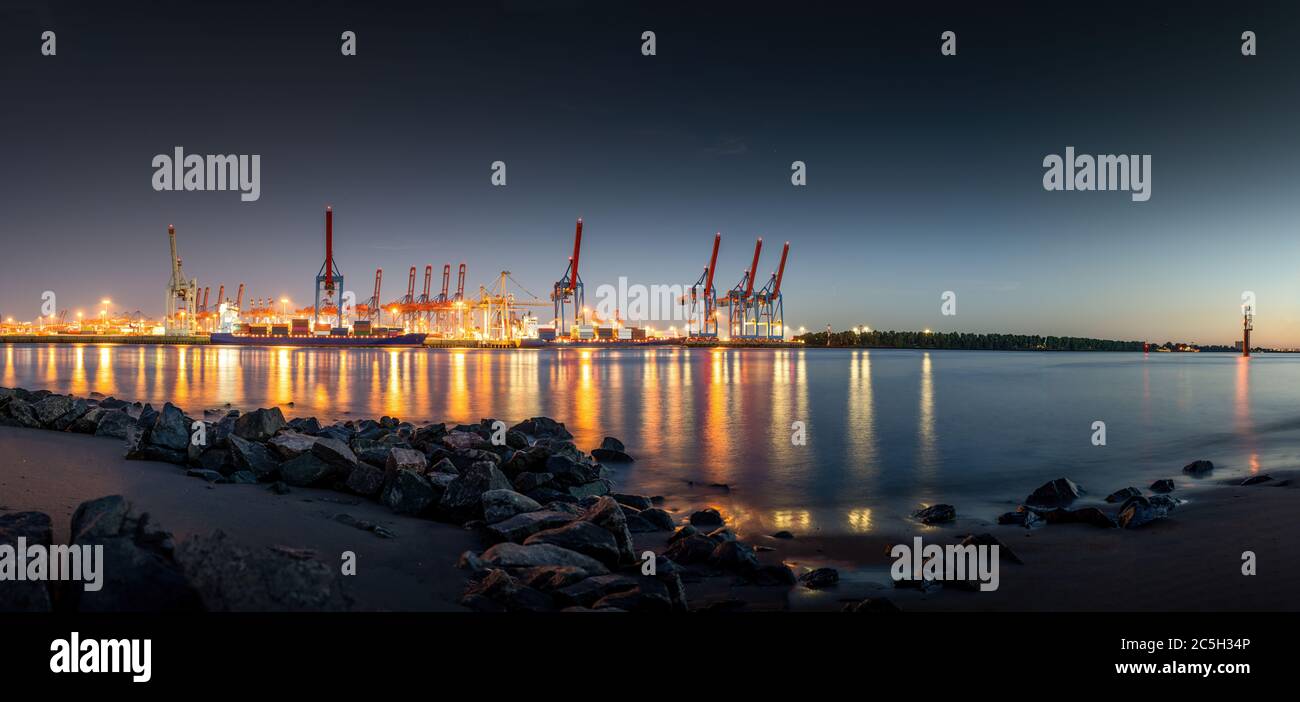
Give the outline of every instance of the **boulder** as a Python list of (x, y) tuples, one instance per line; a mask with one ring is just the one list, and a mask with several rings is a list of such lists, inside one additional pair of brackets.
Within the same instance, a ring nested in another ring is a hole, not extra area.
[(797, 582), (797, 578), (791, 569), (782, 563), (772, 565), (760, 565), (750, 573), (749, 577), (757, 586), (794, 586)]
[(227, 440), (232, 460), (237, 469), (249, 471), (258, 476), (259, 480), (267, 481), (277, 476), (279, 471), (279, 465), (264, 445), (246, 440), (232, 433)]
[(519, 570), (514, 574), (517, 580), (521, 583), (545, 592), (552, 592), (569, 586), (586, 579), (586, 572), (579, 568), (571, 566), (540, 566)]
[(272, 438), (280, 428), (286, 425), (284, 416), (279, 408), (264, 408), (239, 416), (234, 423), (233, 434), (248, 441), (265, 442)]
[[(1166, 494), (1175, 491), (1175, 482), (1171, 479), (1161, 479), (1153, 482), (1149, 489), (1153, 492), (1159, 494)], [(1129, 495), (1132, 496), (1136, 496), (1142, 494), (1138, 491), (1137, 495)]]
[(988, 533), (967, 535), (960, 543), (961, 546), (998, 546), (999, 559), (1005, 559), (1013, 563), (1023, 565), (1023, 561), (1008, 547), (993, 535)]
[(383, 489), (382, 500), (391, 510), (398, 514), (419, 515), (429, 511), (437, 500), (438, 496), (430, 480), (423, 475), (414, 471), (402, 469), (397, 471), (394, 477)]
[(717, 510), (712, 508), (707, 508), (695, 512), (690, 515), (689, 520), (689, 524), (699, 527), (715, 527), (722, 526), (724, 522), (723, 518)]
[(41, 399), (32, 405), (33, 413), (40, 424), (48, 428), (58, 419), (72, 410), (74, 402), (72, 397), (52, 394)]
[(216, 612), (344, 611), (351, 608), (351, 600), (344, 594), (338, 569), (313, 558), (307, 553), (282, 547), (246, 547), (220, 531), (192, 536), (176, 548), (176, 559), (189, 581), (198, 592), (205, 609)]
[(581, 517), (582, 520), (591, 522), (611, 533), (617, 542), (621, 561), (625, 563), (632, 563), (637, 560), (631, 536), (623, 510), (613, 498), (606, 496), (601, 496), (590, 506), (586, 509)]
[(580, 485), (567, 487), (567, 493), (571, 496), (580, 500), (586, 498), (608, 495), (612, 488), (612, 482), (605, 478), (600, 478), (593, 481)]
[(549, 484), (553, 482), (554, 476), (549, 473), (541, 472), (521, 472), (516, 474), (512, 481), (515, 488), (521, 492), (528, 492)]
[(439, 509), (454, 519), (465, 520), (483, 518), (483, 507), (482, 494), (490, 490), (509, 490), (512, 486), (507, 478), (494, 464), (487, 462), (476, 462), (461, 474), (455, 476), (449, 483), (439, 502)]
[(490, 568), (482, 578), (470, 583), (460, 601), (462, 605), (476, 611), (491, 612), (550, 612), (555, 610), (554, 602), (549, 595), (529, 586), (521, 584), (504, 570)]
[(505, 520), (491, 524), (486, 529), (489, 535), (497, 541), (513, 542), (518, 543), (524, 541), (527, 537), (544, 530), (559, 527), (574, 520), (575, 516), (567, 512), (548, 509), (518, 514)]
[(16, 396), (12, 396), (0, 409), (0, 423), (11, 426), (30, 428), (42, 428), (42, 425), (31, 404)]
[(1267, 474), (1259, 474), (1257, 475), (1249, 476), (1240, 482), (1239, 486), (1249, 486), (1267, 482), (1272, 480), (1271, 476)]
[(106, 411), (101, 415), (93, 433), (97, 436), (101, 436), (122, 439), (126, 439), (128, 428), (135, 422), (126, 411), (119, 409), (111, 409)]
[(577, 486), (592, 482), (599, 478), (598, 471), (594, 466), (576, 461), (567, 456), (557, 454), (549, 457), (545, 465), (544, 471), (551, 474), (556, 482), (563, 486)]
[(356, 456), (346, 443), (332, 438), (318, 438), (311, 448), (311, 455), (330, 466), (337, 475), (346, 477), (351, 471), (355, 469), (359, 461)]
[(611, 493), (610, 496), (621, 505), (627, 507), (631, 507), (639, 511), (642, 511), (653, 507), (653, 503), (648, 497), (623, 493)]
[[(24, 546), (39, 545), (49, 547), (52, 543), (52, 523), (48, 515), (40, 512), (15, 512), (0, 514), (0, 545), (7, 545), (17, 550), (19, 538), (25, 539)], [(0, 613), (23, 612), (51, 612), (53, 605), (52, 592), (47, 582), (29, 580), (7, 580), (0, 583)]]
[(611, 609), (633, 612), (663, 613), (672, 611), (672, 604), (666, 590), (661, 584), (655, 583), (651, 585), (644, 578), (636, 588), (613, 593), (600, 599), (592, 606), (594, 610)]
[(749, 574), (756, 570), (758, 566), (757, 556), (751, 547), (733, 538), (729, 540), (724, 540), (718, 544), (711, 554), (709, 561), (712, 565), (744, 574)]
[(956, 513), (955, 509), (952, 505), (944, 504), (936, 504), (913, 513), (913, 517), (924, 524), (931, 525), (951, 522), (956, 519)]
[(1214, 465), (1210, 460), (1196, 460), (1186, 465), (1182, 469), (1183, 473), (1195, 476), (1203, 476), (1213, 471)]
[(1117, 521), (1119, 527), (1127, 529), (1137, 528), (1166, 517), (1171, 508), (1162, 501), (1154, 504), (1147, 498), (1138, 496), (1131, 498), (1121, 507)]
[(386, 470), (365, 462), (360, 462), (354, 470), (348, 474), (345, 485), (349, 489), (358, 494), (373, 498), (378, 496), (381, 492), (386, 480)]
[(997, 523), (1001, 525), (1011, 525), (1020, 526), (1030, 529), (1045, 526), (1046, 522), (1033, 510), (1029, 509), (1024, 506), (1020, 506), (1016, 511), (1004, 513), (997, 518)]
[(90, 592), (74, 583), (65, 590), (69, 609), (80, 612), (164, 612), (197, 611), (203, 608), (199, 596), (174, 558), (174, 547), (171, 535), (146, 513), (137, 513), (123, 497), (115, 495), (84, 502), (74, 511), (71, 528), (72, 544), (103, 547), (99, 570), (102, 575), (101, 589)]
[(507, 542), (503, 542), (493, 546), (482, 554), (481, 559), (489, 565), (501, 568), (526, 568), (549, 565), (564, 566), (571, 566), (584, 570), (589, 576), (608, 574), (608, 569), (600, 561), (585, 555), (551, 544), (541, 544), (523, 545)]
[(560, 527), (539, 532), (530, 536), (524, 541), (524, 545), (545, 544), (556, 546), (589, 556), (609, 566), (616, 566), (621, 558), (617, 542), (611, 533), (593, 523), (579, 520)]
[(547, 417), (535, 417), (522, 421), (510, 429), (538, 437), (558, 438), (564, 440), (573, 438), (563, 424)]
[(1113, 528), (1117, 525), (1109, 516), (1096, 507), (1087, 507), (1075, 510), (1061, 509), (1062, 508), (1039, 512), (1040, 516), (1049, 524), (1067, 524), (1080, 523), (1105, 528)]
[(267, 442), (268, 448), (282, 460), (291, 460), (305, 453), (310, 453), (313, 447), (318, 440), (316, 437), (294, 431), (285, 431), (276, 435)]
[(597, 448), (592, 450), (591, 454), (593, 458), (600, 462), (619, 463), (627, 463), (634, 462), (635, 459), (623, 451), (604, 448)]
[(697, 533), (680, 538), (672, 542), (663, 555), (677, 563), (686, 565), (708, 563), (718, 545), (713, 541), (705, 536)]
[(425, 473), (428, 467), (426, 456), (422, 453), (413, 449), (399, 448), (390, 448), (385, 463), (385, 471), (408, 470), (419, 473)]
[(808, 588), (813, 589), (819, 589), (829, 587), (838, 583), (839, 579), (838, 571), (833, 568), (824, 567), (811, 570), (802, 574), (798, 577), (798, 581)]
[(506, 489), (494, 489), (483, 492), (481, 496), (485, 521), (489, 524), (500, 522), (522, 513), (537, 511), (542, 509), (541, 505), (532, 499), (512, 490)]
[(302, 453), (298, 457), (279, 465), (279, 472), (281, 479), (286, 483), (293, 486), (306, 487), (323, 483), (326, 479), (334, 475), (333, 467), (312, 453)]
[[(1110, 494), (1104, 499), (1108, 503), (1117, 503), (1122, 502), (1127, 499), (1134, 496), (1140, 496), (1142, 491), (1134, 487), (1126, 487)], [(1155, 490), (1155, 483), (1151, 489)]]
[(1083, 491), (1077, 484), (1067, 478), (1058, 478), (1039, 487), (1027, 497), (1025, 503), (1030, 506), (1041, 507), (1066, 507), (1081, 495)]
[(652, 531), (673, 531), (677, 526), (675, 521), (669, 513), (662, 509), (655, 507), (651, 507), (640, 512), (638, 516), (647, 522), (653, 527)]
[(589, 607), (606, 596), (638, 587), (638, 580), (629, 576), (618, 574), (608, 574), (586, 578), (574, 584), (563, 587), (555, 591), (554, 598), (561, 607), (570, 607), (574, 606)]
[(189, 444), (190, 437), (186, 420), (181, 410), (169, 402), (165, 404), (162, 410), (158, 415), (149, 433), (148, 440), (150, 444), (174, 451), (186, 451)]

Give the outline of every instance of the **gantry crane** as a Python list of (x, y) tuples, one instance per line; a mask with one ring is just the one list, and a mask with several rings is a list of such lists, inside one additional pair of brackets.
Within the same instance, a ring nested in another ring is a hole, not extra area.
[(316, 278), (313, 311), (313, 331), (318, 323), (322, 312), (328, 313), (333, 312), (337, 315), (335, 327), (343, 327), (343, 306), (340, 301), (335, 301), (335, 292), (343, 287), (344, 279), (333, 258), (332, 219), (332, 207), (327, 206), (325, 213), (325, 260)]
[(690, 324), (695, 324), (695, 329), (687, 328), (687, 336), (695, 336), (709, 338), (717, 338), (717, 302), (713, 286), (713, 281), (720, 244), (721, 233), (717, 232), (715, 238), (709, 262), (699, 279), (691, 288), (689, 296), (690, 300)]
[(568, 265), (563, 276), (554, 285), (551, 297), (554, 307), (554, 322), (557, 326), (556, 331), (558, 336), (568, 336), (566, 308), (572, 303), (573, 323), (578, 324), (585, 307), (584, 287), (579, 272), (579, 261), (582, 236), (583, 219), (577, 218), (573, 254), (569, 259)]
[(783, 301), (781, 291), (782, 279), (790, 245), (787, 240), (784, 245), (777, 271), (773, 273), (764, 287), (754, 294), (751, 307), (753, 312), (752, 316), (755, 321), (754, 337), (776, 340), (784, 339), (783, 310)]
[(757, 319), (752, 305), (754, 280), (762, 246), (762, 238), (758, 237), (751, 266), (736, 285), (726, 293), (725, 297), (719, 298), (718, 305), (728, 307), (729, 333), (730, 338), (742, 338), (756, 336), (749, 333), (749, 327), (757, 328)]
[(173, 336), (189, 336), (192, 332), (196, 310), (197, 279), (185, 279), (180, 258), (177, 253), (177, 246), (174, 225), (168, 225), (168, 231), (170, 248), (171, 274), (166, 297), (166, 316), (164, 322), (165, 334)]

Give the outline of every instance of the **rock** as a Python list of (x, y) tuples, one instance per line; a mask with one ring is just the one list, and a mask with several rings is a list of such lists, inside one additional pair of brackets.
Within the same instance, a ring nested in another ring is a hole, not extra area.
[(1039, 507), (1066, 507), (1081, 495), (1083, 491), (1077, 484), (1067, 478), (1059, 478), (1041, 486), (1031, 493), (1025, 501), (1027, 505)]
[(390, 448), (385, 464), (385, 471), (408, 470), (419, 473), (424, 473), (427, 469), (427, 460), (424, 454), (413, 449), (397, 448)]
[(623, 510), (613, 498), (606, 496), (601, 496), (587, 509), (580, 518), (585, 521), (591, 522), (604, 529), (613, 535), (617, 543), (621, 561), (625, 563), (632, 563), (637, 560), (630, 531), (627, 526), (627, 521)]
[(924, 524), (930, 525), (951, 522), (955, 520), (956, 516), (955, 508), (951, 505), (945, 504), (936, 504), (915, 512), (912, 516), (920, 521)]
[(686, 524), (677, 529), (670, 537), (668, 541), (670, 544), (690, 536), (698, 534), (699, 530), (692, 525)]
[(461, 431), (453, 431), (443, 436), (441, 440), (444, 445), (454, 450), (473, 449), (482, 449), (491, 446), (490, 442), (477, 433)]
[(1117, 525), (1111, 518), (1099, 509), (1094, 507), (1088, 507), (1076, 510), (1058, 509), (1041, 512), (1040, 516), (1049, 524), (1061, 524), (1082, 523), (1104, 528), (1113, 528)]
[(233, 471), (226, 479), (233, 484), (254, 484), (258, 482), (257, 476), (250, 471)]
[(101, 415), (93, 435), (121, 439), (125, 439), (129, 428), (134, 422), (127, 412), (119, 409), (113, 409), (105, 412)]
[(294, 431), (286, 431), (278, 434), (267, 442), (268, 448), (282, 460), (291, 460), (305, 453), (310, 453), (319, 438)]
[[(1175, 484), (1173, 480), (1169, 479), (1160, 479), (1152, 483), (1149, 489), (1154, 493), (1163, 494), (1169, 493), (1175, 491)], [(1141, 494), (1140, 492), (1135, 495), (1130, 496), (1137, 496)]]
[(726, 541), (735, 541), (737, 538), (735, 534), (729, 529), (725, 527), (721, 527), (712, 531), (707, 534), (707, 537), (716, 543), (720, 543)]
[(381, 492), (385, 482), (386, 471), (369, 463), (359, 462), (346, 479), (345, 486), (357, 494), (373, 498), (378, 496)]
[(621, 452), (626, 450), (625, 444), (619, 440), (613, 437), (606, 436), (602, 440), (601, 444), (599, 448), (617, 451)]
[(522, 513), (502, 521), (491, 524), (487, 527), (487, 531), (495, 540), (520, 543), (530, 536), (541, 531), (558, 527), (573, 521), (575, 516), (567, 512), (551, 510), (543, 510), (532, 512)]
[(541, 472), (521, 472), (516, 474), (512, 482), (517, 491), (524, 492), (528, 492), (553, 482), (554, 476), (549, 473)]
[(1023, 565), (1023, 561), (1007, 546), (993, 535), (988, 533), (983, 533), (975, 535), (969, 535), (960, 542), (960, 546), (998, 546), (999, 559), (1004, 558), (1013, 563)]
[(172, 537), (148, 513), (137, 513), (122, 496), (114, 495), (84, 502), (78, 506), (73, 515), (71, 528), (72, 546), (102, 546), (102, 558), (98, 566), (102, 576), (101, 589), (87, 592), (83, 587), (71, 586), (65, 590), (68, 609), (80, 612), (158, 612), (196, 611), (202, 608), (199, 596), (175, 560)]
[(692, 513), (689, 518), (689, 524), (699, 527), (715, 527), (722, 526), (724, 522), (723, 518), (717, 510), (712, 508), (708, 508)]
[(154, 423), (149, 433), (148, 440), (151, 444), (175, 451), (186, 451), (189, 444), (190, 437), (186, 420), (181, 410), (170, 403), (166, 403)]
[(89, 434), (94, 434), (102, 417), (110, 411), (106, 409), (97, 407), (87, 411), (74, 421), (72, 423), (67, 430), (74, 433)]
[(791, 569), (783, 564), (763, 565), (756, 568), (750, 576), (756, 585), (763, 586), (794, 586), (797, 582), (797, 578)]
[(48, 428), (58, 419), (72, 410), (74, 402), (71, 397), (51, 394), (41, 399), (32, 405), (33, 412), (38, 422)]
[(1259, 474), (1248, 477), (1240, 482), (1240, 486), (1249, 486), (1267, 482), (1272, 480), (1271, 476), (1267, 474)]
[[(50, 546), (52, 542), (52, 523), (48, 515), (40, 512), (17, 512), (0, 514), (0, 545), (7, 545), (17, 550), (19, 537), (25, 540), (24, 547), (33, 545)], [(30, 580), (16, 581), (7, 579), (0, 583), (0, 613), (23, 612), (51, 612), (53, 607), (52, 593), (48, 583)]]
[(730, 540), (724, 540), (716, 546), (710, 556), (710, 564), (744, 574), (752, 573), (758, 566), (757, 557), (752, 548), (734, 538)]
[(563, 424), (546, 417), (535, 417), (522, 421), (510, 429), (538, 437), (550, 437), (565, 440), (573, 438), (567, 430)]
[(612, 482), (604, 478), (600, 478), (593, 481), (577, 486), (572, 486), (567, 489), (568, 494), (575, 498), (580, 499), (590, 497), (606, 495), (612, 490)]
[(427, 469), (428, 473), (443, 473), (456, 475), (461, 472), (449, 458), (443, 458)]
[[(73, 426), (77, 424), (92, 408), (89, 402), (83, 399), (77, 398), (72, 401), (72, 407), (66, 412), (58, 417), (50, 425), (51, 429), (57, 431), (71, 431)], [(88, 430), (79, 433), (90, 433)]]
[(586, 578), (574, 584), (558, 589), (555, 593), (555, 600), (562, 607), (571, 607), (576, 606), (589, 607), (606, 596), (638, 587), (638, 581), (631, 577), (619, 574), (610, 574)]
[(438, 497), (432, 484), (428, 478), (414, 471), (402, 469), (397, 471), (394, 477), (383, 490), (382, 501), (393, 511), (399, 514), (418, 515), (423, 514), (435, 505)]
[(1213, 471), (1214, 467), (1213, 463), (1208, 460), (1196, 460), (1183, 467), (1183, 473), (1195, 476), (1201, 476), (1209, 473)]
[(635, 459), (623, 451), (604, 448), (597, 448), (592, 450), (591, 454), (593, 458), (600, 462), (619, 463), (627, 463), (634, 462)]
[(621, 505), (631, 507), (641, 511), (649, 509), (654, 506), (648, 497), (623, 493), (611, 493), (611, 497)]
[(550, 544), (592, 557), (608, 566), (616, 566), (621, 558), (617, 542), (611, 533), (593, 523), (579, 520), (560, 527), (539, 532), (530, 536), (523, 542), (525, 546), (536, 544)]
[(551, 565), (528, 568), (517, 571), (514, 576), (520, 583), (545, 592), (553, 592), (586, 579), (586, 572), (579, 568), (571, 566), (555, 566)]
[(248, 441), (265, 442), (272, 438), (280, 428), (284, 426), (286, 422), (280, 408), (262, 408), (238, 417), (234, 424), (234, 435)]
[(683, 537), (672, 542), (664, 553), (666, 557), (680, 564), (697, 564), (709, 562), (712, 555), (718, 544), (701, 534), (696, 533)]
[(676, 523), (672, 516), (664, 510), (656, 507), (651, 507), (640, 512), (639, 516), (646, 521), (650, 523), (653, 528), (652, 531), (673, 531), (676, 527)]
[(645, 612), (660, 613), (672, 611), (672, 604), (665, 589), (661, 586), (653, 589), (648, 588), (646, 581), (642, 580), (636, 588), (615, 593), (605, 596), (592, 605), (594, 610), (615, 609), (632, 612)]
[(42, 428), (42, 425), (31, 404), (17, 396), (13, 396), (0, 407), (0, 423), (5, 425), (29, 428)]
[[(1127, 499), (1134, 496), (1140, 496), (1142, 491), (1134, 487), (1126, 487), (1110, 494), (1104, 499), (1108, 503), (1113, 503), (1122, 502)], [(1155, 490), (1155, 485), (1154, 483), (1151, 490)], [(1162, 481), (1157, 481), (1157, 484)]]
[(319, 458), (313, 453), (303, 453), (297, 457), (280, 465), (279, 472), (283, 481), (291, 486), (305, 487), (320, 484), (333, 475), (333, 470), (332, 466)]
[(806, 587), (812, 589), (819, 589), (829, 587), (838, 583), (839, 579), (838, 571), (834, 568), (822, 567), (806, 572), (800, 575), (797, 580)]
[(512, 486), (508, 479), (493, 463), (483, 461), (474, 463), (466, 470), (452, 479), (440, 498), (439, 509), (452, 518), (464, 521), (483, 517), (483, 508), (482, 495), (489, 490), (510, 490)]
[(571, 566), (581, 569), (590, 576), (608, 574), (608, 570), (600, 561), (580, 553), (550, 544), (521, 545), (504, 541), (493, 546), (482, 554), (482, 560), (491, 566), (502, 568), (525, 568), (548, 565)]
[(793, 539), (794, 536), (790, 531), (782, 530), (770, 535), (774, 538), (781, 539)]
[(302, 434), (313, 435), (313, 436), (321, 430), (321, 423), (314, 417), (300, 418), (291, 419), (288, 423), (289, 427)]
[(272, 479), (279, 474), (279, 465), (265, 446), (244, 439), (232, 433), (227, 439), (233, 464), (239, 469), (248, 471), (258, 476), (259, 480), (267, 481)]
[(1030, 529), (1046, 525), (1046, 523), (1038, 513), (1021, 505), (1016, 511), (1004, 513), (998, 517), (997, 523), (1001, 525), (1011, 525), (1020, 526)]
[(207, 611), (245, 612), (290, 611), (342, 611), (350, 608), (352, 602), (343, 592), (337, 569), (319, 561), (285, 549), (244, 547), (220, 531), (211, 534), (191, 536), (176, 549), (176, 559), (201, 598)]
[(470, 584), (461, 598), (461, 604), (477, 611), (534, 612), (550, 612), (556, 609), (554, 603), (549, 595), (526, 585), (522, 585), (502, 569), (490, 569), (483, 578)]
[(290, 493), (292, 489), (282, 481), (276, 481), (268, 486), (268, 490), (278, 495), (285, 495)]
[(311, 455), (330, 466), (337, 475), (346, 477), (356, 468), (359, 461), (356, 456), (346, 443), (332, 438), (317, 438), (311, 449)]
[(544, 471), (553, 475), (555, 481), (563, 486), (576, 486), (585, 484), (596, 480), (599, 476), (594, 466), (576, 461), (566, 456), (557, 454), (549, 457), (545, 465)]
[(1153, 503), (1147, 498), (1139, 496), (1130, 498), (1121, 508), (1117, 521), (1119, 527), (1127, 529), (1136, 528), (1167, 517), (1170, 508), (1167, 503)]
[(537, 511), (542, 509), (541, 505), (532, 499), (512, 490), (504, 489), (494, 489), (483, 492), (481, 496), (483, 508), (484, 520), (489, 524), (500, 522), (522, 513)]

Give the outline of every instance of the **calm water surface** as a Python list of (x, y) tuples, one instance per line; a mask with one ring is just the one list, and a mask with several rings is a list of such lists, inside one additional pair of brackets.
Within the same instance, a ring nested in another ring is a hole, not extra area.
[[(288, 414), (330, 420), (390, 415), (413, 421), (475, 422), (489, 416), (512, 422), (540, 414), (563, 420), (583, 449), (593, 448), (605, 434), (620, 437), (638, 462), (616, 469), (619, 490), (666, 495), (683, 508), (711, 504), (726, 511), (744, 531), (787, 529), (848, 534), (892, 527), (920, 505), (941, 501), (956, 504), (960, 513), (991, 519), (1046, 479), (1069, 475), (1098, 497), (1128, 484), (1144, 487), (1157, 477), (1180, 477), (1181, 465), (1205, 457), (1220, 465), (1215, 478), (1300, 465), (1300, 356), (1259, 356), (1247, 361), (1228, 354), (1113, 354), (871, 350), (550, 349), (536, 350), (319, 349), (100, 345), (9, 345), (0, 347), (0, 384), (84, 395), (94, 392), (158, 404), (170, 400), (193, 414), (228, 403), (241, 409), (278, 405)], [(1093, 421), (1106, 422), (1106, 446), (1093, 446)], [(792, 443), (795, 421), (806, 426), (806, 445)], [(1179, 493), (1194, 499), (1196, 486), (1188, 484)], [(725, 482), (731, 491), (705, 486)]]

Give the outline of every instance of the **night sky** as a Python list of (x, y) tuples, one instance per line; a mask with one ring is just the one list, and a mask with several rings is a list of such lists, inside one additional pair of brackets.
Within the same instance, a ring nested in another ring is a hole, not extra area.
[[(400, 297), (409, 265), (469, 264), (468, 293), (506, 269), (541, 298), (564, 270), (576, 216), (585, 219), (582, 267), (590, 304), (600, 283), (692, 284), (706, 263), (714, 231), (724, 234), (717, 283), (730, 288), (749, 262), (755, 236), (766, 238), (759, 283), (775, 268), (781, 241), (792, 242), (785, 281), (787, 325), (1017, 332), (1228, 344), (1238, 336), (1241, 291), (1257, 294), (1257, 343), (1300, 346), (1297, 125), (1300, 108), (1300, 7), (1293, 3), (1219, 3), (1219, 9), (1062, 3), (930, 3), (912, 10), (854, 4), (487, 2), (448, 7), (386, 3), (43, 3), (17, 1), (0, 8), (0, 193), (0, 315), (34, 319), (44, 289), (58, 292), (60, 307), (94, 313), (99, 299), (160, 316), (168, 274), (166, 226), (176, 224), (186, 273), (213, 289), (247, 283), (249, 295), (307, 303), (323, 254), (323, 208), (334, 205), (337, 260), (359, 301), (369, 297), (376, 266), (385, 268), (385, 301)], [(261, 154), (261, 199), (245, 204), (235, 192), (154, 192), (151, 159), (180, 145), (189, 153)], [(1141, 203), (1120, 192), (1046, 192), (1041, 160), (1068, 147), (1087, 154), (1152, 154), (1152, 198)], [(939, 55), (940, 33), (958, 32), (958, 56)], [(341, 56), (339, 34), (357, 32), (358, 56)], [(1243, 30), (1258, 34), (1259, 56), (1240, 55)], [(807, 162), (808, 186), (792, 187), (790, 163)], [(957, 316), (940, 316), (940, 294), (957, 292)], [(40, 34), (56, 31), (58, 56), (41, 56)], [(490, 163), (507, 163), (508, 186), (492, 187)], [(644, 30), (657, 34), (657, 56), (640, 55)]]

